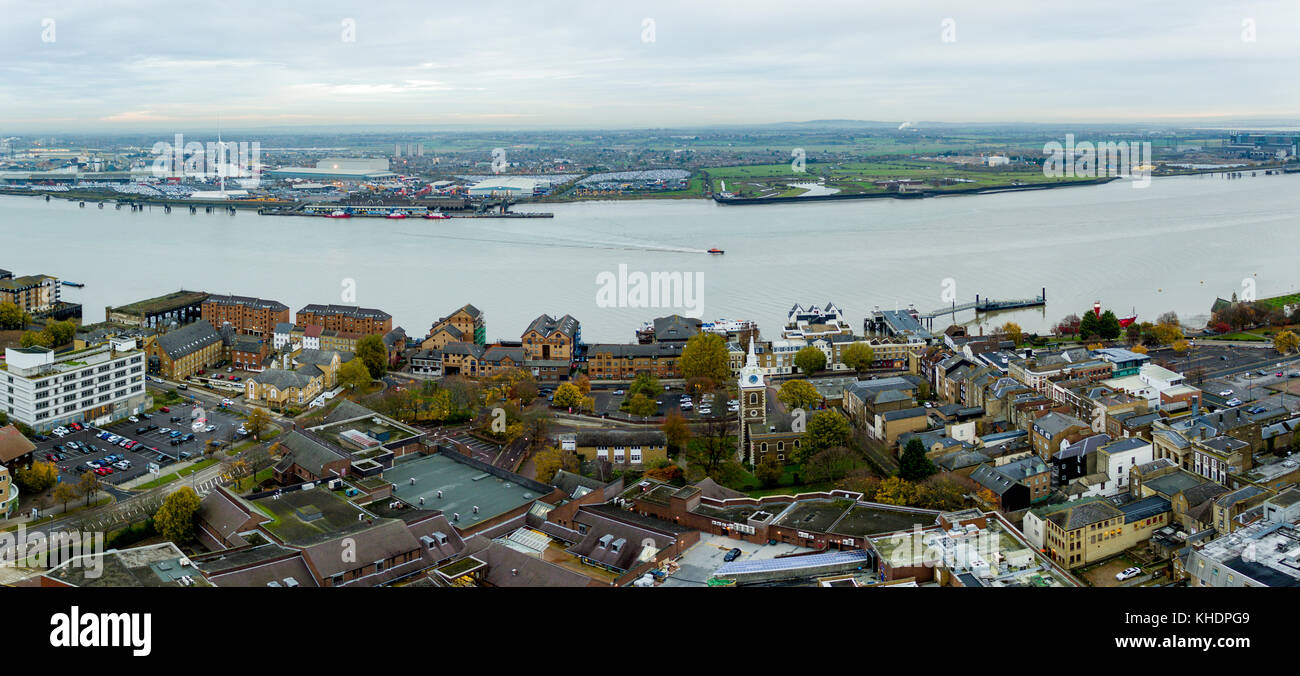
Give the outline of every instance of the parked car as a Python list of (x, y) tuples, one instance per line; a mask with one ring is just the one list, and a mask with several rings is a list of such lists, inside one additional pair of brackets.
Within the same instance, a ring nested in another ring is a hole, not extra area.
[(731, 562), (735, 560), (741, 556), (742, 552), (739, 548), (732, 548), (724, 557), (724, 562)]
[(1227, 389), (1217, 393), (1222, 397), (1230, 397), (1233, 393), (1233, 389)]
[(216, 430), (216, 426), (214, 425), (208, 425), (204, 428), (204, 432), (206, 432), (210, 433)]
[(133, 415), (128, 418), (129, 422), (135, 423), (139, 422), (139, 418), (138, 417)]
[(1134, 578), (1141, 574), (1141, 569), (1136, 567), (1129, 567), (1118, 573), (1115, 576), (1117, 581), (1123, 581)]
[(1233, 398), (1228, 400), (1225, 404), (1229, 407), (1233, 407), (1240, 406), (1243, 402), (1238, 398)]
[(164, 413), (168, 413), (170, 412), (170, 408), (166, 406), (159, 408), (160, 412)]
[(148, 420), (152, 418), (152, 415), (147, 413), (141, 413), (139, 417), (143, 419)]
[(68, 428), (74, 431), (81, 431), (85, 428), (81, 424), (75, 422), (68, 425)]

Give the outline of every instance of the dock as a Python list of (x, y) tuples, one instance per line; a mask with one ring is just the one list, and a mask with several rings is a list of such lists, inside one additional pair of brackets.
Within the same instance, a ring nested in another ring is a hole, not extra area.
[(942, 308), (929, 312), (919, 314), (918, 319), (928, 324), (929, 328), (933, 328), (933, 319), (972, 310), (978, 314), (1034, 307), (1046, 306), (1046, 291), (1044, 286), (1039, 295), (1028, 298), (1001, 300), (982, 298), (978, 293), (973, 301), (959, 304), (955, 302), (949, 307)]

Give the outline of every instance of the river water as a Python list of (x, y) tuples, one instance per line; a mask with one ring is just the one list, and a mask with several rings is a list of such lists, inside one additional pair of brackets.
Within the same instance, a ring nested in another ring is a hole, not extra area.
[[(689, 297), (645, 308), (598, 300), (598, 291), (626, 265), (627, 274), (681, 272), (701, 281), (699, 305), (705, 319), (757, 319), (766, 337), (776, 337), (791, 305), (837, 303), (857, 330), (874, 307), (937, 310), (955, 293), (958, 304), (979, 295), (997, 299), (1030, 297), (1047, 287), (1048, 306), (979, 318), (990, 327), (1014, 320), (1028, 331), (1048, 329), (1067, 313), (1081, 314), (1098, 300), (1122, 316), (1135, 309), (1142, 320), (1173, 309), (1186, 321), (1204, 320), (1215, 297), (1244, 292), (1243, 279), (1262, 297), (1300, 290), (1300, 175), (1259, 176), (1235, 179), (1214, 176), (1156, 179), (1142, 190), (1123, 180), (1104, 185), (1040, 191), (914, 200), (874, 200), (724, 207), (705, 200), (651, 200), (577, 203), (527, 207), (556, 213), (553, 219), (376, 220), (189, 213), (187, 209), (132, 211), (30, 197), (0, 196), (0, 266), (18, 275), (44, 273), (87, 284), (83, 289), (64, 287), (64, 299), (84, 304), (84, 322), (102, 321), (104, 309), (183, 288), (277, 299), (296, 310), (307, 303), (349, 303), (382, 308), (412, 335), (423, 335), (435, 319), (470, 301), (486, 313), (489, 339), (514, 339), (538, 313), (572, 314), (581, 321), (585, 341), (631, 341), (638, 325), (653, 317), (696, 308)], [(957, 315), (958, 322), (975, 323), (970, 312)], [(724, 248), (725, 255), (707, 255), (710, 247)]]

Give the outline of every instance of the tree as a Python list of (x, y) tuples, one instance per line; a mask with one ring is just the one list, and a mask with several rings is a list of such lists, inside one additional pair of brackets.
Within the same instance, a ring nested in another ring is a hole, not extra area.
[(179, 545), (188, 541), (193, 535), (195, 516), (201, 500), (193, 489), (187, 486), (183, 486), (169, 495), (153, 516), (155, 528), (163, 537)]
[(855, 342), (845, 347), (841, 353), (841, 362), (859, 374), (870, 369), (874, 363), (874, 352), (872, 348), (868, 343), (862, 342)]
[(776, 458), (776, 453), (767, 453), (756, 467), (753, 473), (763, 486), (769, 488), (778, 485), (784, 471), (782, 462)]
[(802, 443), (795, 453), (797, 462), (801, 462), (819, 452), (823, 450), (838, 446), (847, 446), (851, 433), (848, 422), (843, 416), (832, 410), (819, 411), (808, 420), (806, 429), (802, 437)]
[(0, 329), (11, 330), (20, 329), (25, 326), (29, 318), (14, 302), (4, 302), (0, 304)]
[(638, 394), (643, 394), (650, 399), (654, 399), (662, 391), (661, 386), (658, 380), (654, 375), (647, 372), (643, 372), (637, 374), (630, 386), (627, 389), (628, 396), (634, 396)]
[(53, 321), (46, 325), (45, 330), (49, 335), (54, 346), (59, 346), (71, 343), (75, 335), (77, 326), (75, 322), (69, 321)]
[(15, 479), (28, 493), (33, 494), (42, 492), (54, 485), (57, 479), (58, 473), (57, 466), (52, 463), (38, 460), (33, 462), (27, 467), (21, 467), (16, 471)]
[(932, 476), (917, 486), (917, 494), (915, 506), (942, 511), (957, 511), (966, 505), (965, 488), (962, 484), (943, 476)]
[(683, 474), (682, 469), (679, 465), (666, 460), (658, 460), (645, 472), (645, 476), (651, 478), (666, 482), (672, 482), (681, 479)]
[(1101, 337), (1107, 340), (1113, 340), (1119, 337), (1122, 332), (1122, 328), (1120, 325), (1117, 317), (1113, 311), (1107, 310), (1100, 316), (1098, 327), (1098, 332)]
[(683, 449), (690, 440), (692, 435), (689, 425), (684, 417), (676, 410), (670, 410), (666, 416), (661, 426), (669, 446), (675, 449)]
[(76, 499), (79, 495), (76, 485), (70, 482), (60, 482), (55, 487), (53, 493), (53, 497), (55, 501), (61, 503), (65, 512), (67, 509), (67, 503)]
[(555, 406), (562, 408), (568, 409), (580, 406), (584, 396), (579, 387), (573, 383), (563, 383), (558, 387), (554, 393), (552, 401)]
[(572, 381), (582, 395), (589, 395), (591, 388), (591, 383), (589, 377), (583, 373), (579, 373)]
[(1151, 328), (1151, 334), (1157, 343), (1163, 345), (1167, 345), (1172, 344), (1184, 337), (1181, 327), (1177, 324), (1159, 323)]
[(708, 378), (715, 382), (723, 382), (729, 379), (731, 374), (729, 353), (724, 339), (719, 335), (709, 332), (702, 332), (691, 337), (683, 348), (679, 362), (682, 375), (685, 379), (700, 378)]
[(1063, 318), (1056, 327), (1056, 333), (1061, 336), (1076, 335), (1080, 333), (1080, 328), (1081, 320), (1079, 316), (1074, 314), (1070, 314)]
[(25, 331), (20, 338), (20, 345), (25, 348), (37, 346), (42, 347), (52, 347), (52, 338), (47, 332), (43, 331), (39, 332), (29, 331)]
[(1024, 335), (1023, 331), (1019, 325), (1013, 322), (1008, 322), (1000, 327), (998, 331), (1003, 334), (1017, 346), (1021, 345), (1024, 339)]
[(796, 367), (805, 375), (811, 375), (827, 367), (825, 353), (817, 347), (809, 345), (796, 352), (793, 360)]
[(859, 463), (853, 452), (841, 446), (837, 446), (819, 452), (809, 457), (802, 465), (802, 479), (807, 482), (829, 481), (836, 481), (842, 478)]
[(1080, 338), (1087, 339), (1100, 336), (1100, 320), (1094, 312), (1089, 311), (1084, 313), (1080, 320), (1077, 333)]
[(695, 450), (694, 461), (704, 467), (706, 473), (716, 479), (723, 463), (734, 455), (736, 448), (734, 440), (728, 435), (728, 427), (725, 421), (719, 418), (712, 418), (705, 426), (696, 444), (691, 447)]
[(788, 380), (782, 383), (777, 395), (778, 399), (792, 409), (797, 408), (810, 409), (821, 402), (822, 398), (813, 385), (805, 380)]
[(86, 497), (86, 503), (88, 506), (92, 497), (99, 491), (101, 483), (99, 475), (93, 472), (87, 471), (82, 474), (78, 482), (78, 487), (81, 494)]
[(938, 470), (931, 460), (927, 457), (925, 448), (920, 439), (913, 437), (906, 444), (900, 460), (900, 470), (899, 475), (904, 479), (914, 482), (920, 481), (934, 474)]
[(917, 489), (912, 483), (901, 477), (891, 477), (882, 481), (875, 495), (875, 502), (901, 506), (913, 505), (917, 497)]
[(657, 411), (657, 405), (655, 400), (649, 398), (643, 393), (639, 393), (625, 400), (627, 412), (634, 416), (647, 417), (654, 415)]
[(1138, 354), (1146, 354), (1150, 351), (1145, 346), (1139, 345), (1135, 345), (1130, 350)]
[(386, 373), (388, 362), (388, 351), (381, 336), (377, 334), (372, 334), (363, 337), (357, 341), (355, 357), (363, 362), (373, 378), (379, 378)]
[(1287, 354), (1297, 351), (1300, 347), (1300, 336), (1290, 330), (1279, 332), (1275, 337), (1273, 343), (1276, 350), (1282, 354)]
[(359, 359), (353, 359), (344, 363), (339, 367), (338, 374), (338, 384), (353, 391), (358, 390), (370, 383), (372, 379), (369, 371), (365, 364)]
[(268, 418), (265, 410), (258, 407), (250, 407), (248, 415), (244, 424), (245, 428), (254, 439), (260, 440), (260, 434), (268, 423)]
[(1174, 351), (1181, 354), (1182, 353), (1189, 349), (1190, 345), (1185, 339), (1179, 339), (1174, 341), (1171, 347)]
[(1160, 314), (1155, 322), (1159, 325), (1165, 325), (1180, 326), (1180, 322), (1177, 314), (1173, 310)]
[(564, 463), (563, 452), (560, 448), (549, 447), (533, 455), (533, 459), (536, 470), (536, 480), (543, 483), (550, 483), (558, 471), (563, 468)]

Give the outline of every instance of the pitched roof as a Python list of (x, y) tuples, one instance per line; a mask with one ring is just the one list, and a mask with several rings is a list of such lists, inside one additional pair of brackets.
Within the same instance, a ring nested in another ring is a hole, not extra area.
[(196, 352), (205, 347), (221, 342), (222, 338), (212, 324), (205, 320), (199, 320), (180, 328), (160, 335), (156, 339), (158, 345), (171, 359), (175, 360)]
[(292, 431), (281, 441), (282, 445), (289, 449), (286, 460), (292, 456), (292, 462), (307, 470), (317, 476), (325, 476), (323, 466), (329, 463), (349, 458), (345, 453), (330, 446), (299, 431)]
[(7, 463), (12, 461), (35, 450), (36, 446), (21, 433), (13, 424), (0, 427), (0, 462)]

